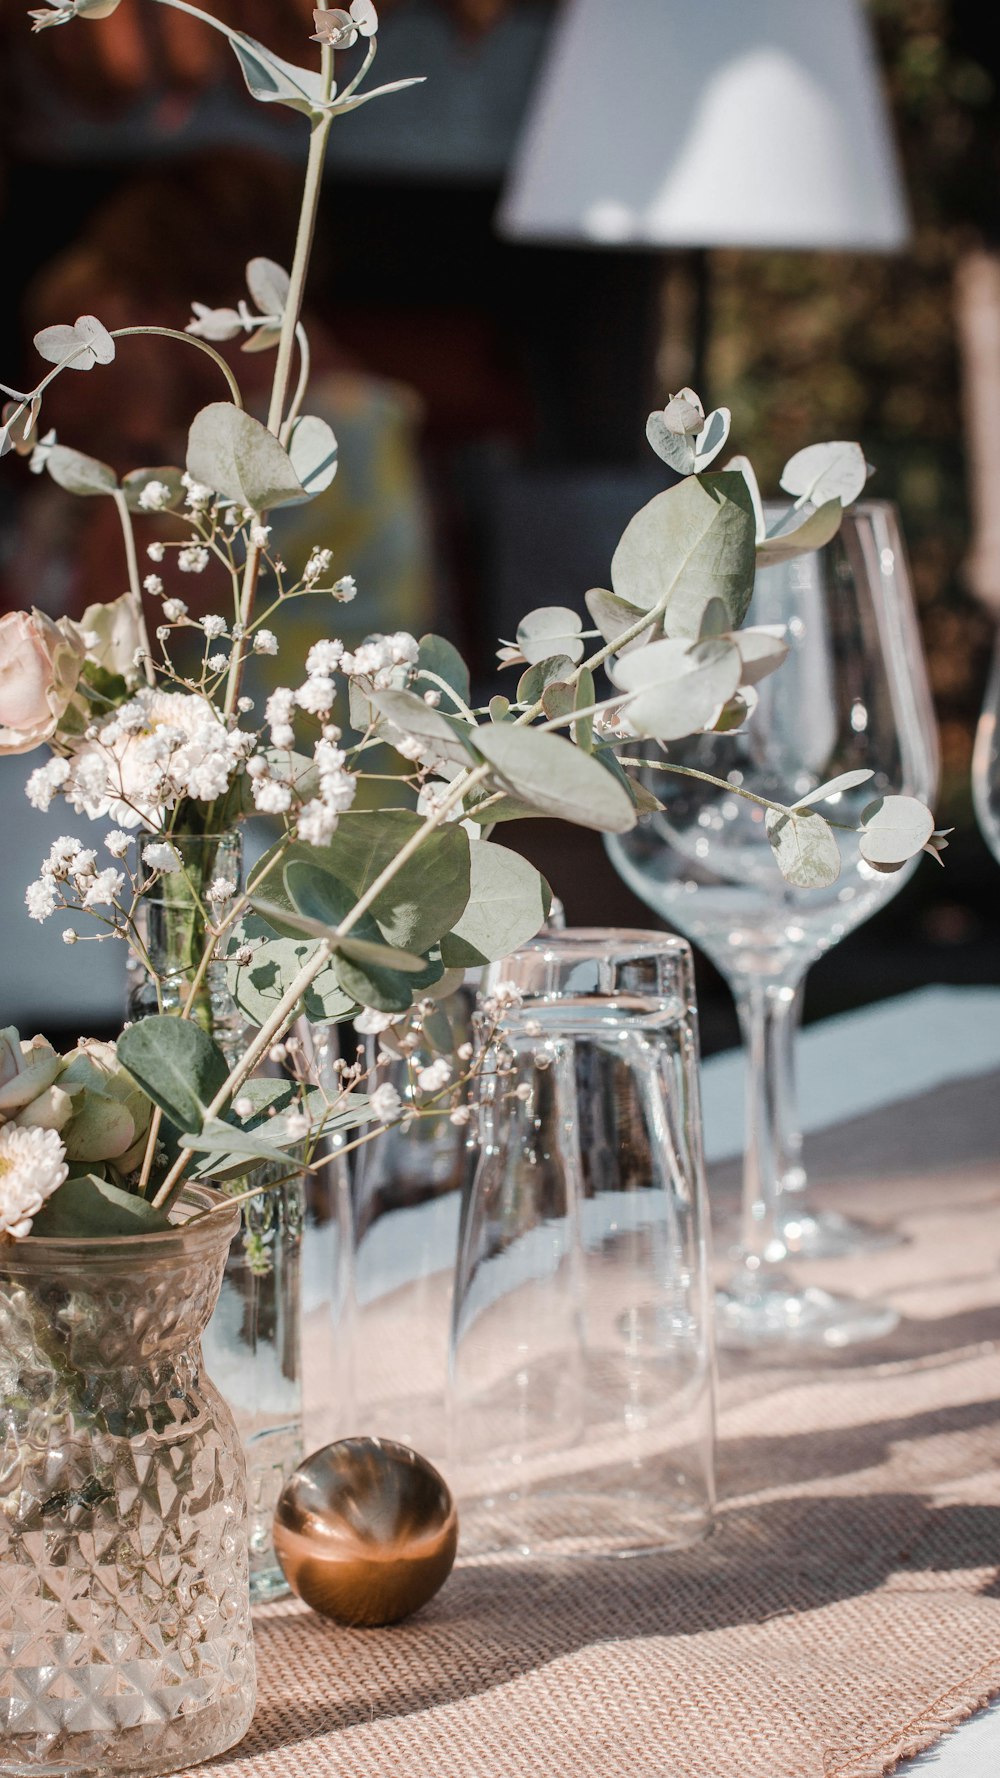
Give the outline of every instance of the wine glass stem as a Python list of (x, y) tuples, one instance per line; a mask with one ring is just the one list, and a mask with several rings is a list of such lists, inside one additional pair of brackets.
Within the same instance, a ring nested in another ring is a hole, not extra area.
[(775, 1040), (777, 1053), (779, 1107), (778, 1112), (778, 1145), (776, 1157), (781, 1192), (800, 1193), (805, 1190), (807, 1179), (803, 1164), (803, 1140), (799, 1111), (796, 1063), (796, 1049), (801, 1022), (804, 982), (803, 978), (793, 986), (792, 1000), (783, 1017), (778, 1020)]
[(793, 985), (755, 982), (737, 992), (736, 1003), (746, 1054), (746, 1124), (743, 1193), (743, 1219), (742, 1242), (744, 1261), (756, 1269), (782, 1261), (786, 1251), (779, 1234), (777, 1217), (782, 1175), (787, 1164), (783, 1124), (784, 1046), (794, 1033), (795, 989)]

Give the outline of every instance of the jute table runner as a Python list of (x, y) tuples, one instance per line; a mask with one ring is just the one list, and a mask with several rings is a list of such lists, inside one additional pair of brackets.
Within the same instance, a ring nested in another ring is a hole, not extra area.
[(212, 1767), (216, 1778), (617, 1778), (879, 1778), (1000, 1690), (1000, 1079), (967, 1082), (818, 1139), (809, 1158), (834, 1183), (820, 1198), (848, 1213), (892, 1218), (908, 1244), (863, 1258), (808, 1267), (808, 1281), (834, 1290), (891, 1296), (904, 1316), (897, 1333), (869, 1348), (822, 1358), (725, 1359), (721, 1372), (718, 1530), (707, 1546), (681, 1554), (633, 1561), (459, 1566), (444, 1590), (416, 1619), (387, 1631), (342, 1631), (326, 1625), (294, 1603), (268, 1607), (256, 1620), (261, 1703), (244, 1746)]

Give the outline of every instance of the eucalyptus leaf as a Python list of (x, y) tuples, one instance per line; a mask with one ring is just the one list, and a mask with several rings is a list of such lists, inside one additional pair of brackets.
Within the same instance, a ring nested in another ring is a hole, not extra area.
[(300, 502), (310, 498), (302, 486), (282, 445), (260, 422), (230, 402), (216, 402), (199, 411), (190, 427), (186, 468), (193, 478), (255, 512)]
[(844, 507), (858, 497), (865, 487), (869, 472), (864, 454), (857, 442), (831, 441), (808, 446), (794, 454), (785, 465), (779, 483), (785, 491), (818, 507), (834, 498)]
[(182, 1146), (194, 1152), (216, 1157), (223, 1156), (237, 1160), (254, 1159), (286, 1163), (293, 1168), (301, 1166), (301, 1158), (281, 1149), (276, 1143), (267, 1141), (262, 1135), (219, 1119), (210, 1119), (199, 1132), (186, 1132), (181, 1137)]
[(489, 706), (489, 714), (491, 722), (496, 723), (504, 722), (508, 719), (511, 708), (510, 700), (503, 695), (497, 694), (490, 699)]
[(635, 811), (627, 790), (593, 758), (559, 736), (508, 724), (477, 728), (476, 747), (491, 767), (499, 786), (543, 813), (567, 817), (579, 825), (607, 832), (626, 832), (635, 825)]
[(755, 534), (758, 544), (765, 538), (767, 530), (762, 498), (756, 474), (749, 458), (741, 454), (730, 457), (724, 466), (725, 470), (740, 473), (744, 478), (750, 495), (755, 521)]
[(853, 770), (843, 773), (824, 783), (796, 801), (795, 808), (799, 809), (814, 805), (868, 781), (875, 775), (871, 768)]
[(400, 948), (386, 945), (376, 921), (369, 912), (362, 914), (346, 937), (337, 937), (335, 929), (354, 908), (357, 898), (353, 890), (324, 867), (298, 857), (286, 863), (283, 874), (285, 887), (298, 914), (326, 929), (326, 934), (339, 952), (361, 963), (408, 973), (420, 973), (424, 967), (424, 959)]
[(782, 665), (789, 652), (789, 644), (785, 638), (785, 625), (760, 625), (733, 631), (731, 639), (740, 654), (742, 665), (741, 685), (751, 687)]
[(350, 98), (332, 103), (325, 109), (338, 114), (343, 114), (361, 107), (374, 99), (404, 90), (415, 85), (424, 83), (426, 76), (405, 78), (354, 94)]
[(707, 469), (724, 447), (729, 436), (731, 424), (731, 411), (726, 408), (719, 408), (712, 411), (707, 417), (703, 428), (695, 440), (695, 468), (699, 473)]
[[(596, 691), (593, 673), (588, 667), (581, 671), (577, 682), (574, 708), (578, 710), (589, 710), (596, 703)], [(591, 753), (593, 746), (593, 714), (581, 717), (574, 725), (574, 735), (577, 746), (587, 753)]]
[(277, 318), (282, 316), (286, 305), (290, 287), (289, 273), (274, 261), (263, 256), (251, 258), (246, 267), (246, 280), (249, 293), (261, 314)]
[(318, 113), (324, 106), (323, 78), (319, 71), (289, 63), (276, 55), (262, 44), (243, 33), (230, 34), (229, 41), (238, 60), (251, 95), (263, 103), (280, 103), (307, 115)]
[(46, 328), (34, 336), (34, 344), (41, 356), (50, 362), (58, 364), (67, 363), (66, 367), (87, 372), (98, 364), (106, 365), (113, 361), (116, 349), (114, 340), (102, 323), (92, 315), (77, 317), (75, 324), (58, 324)]
[(739, 472), (725, 471), (706, 476), (694, 475), (660, 494), (639, 511), (627, 525), (612, 560), (612, 583), (616, 596), (645, 611), (667, 600), (662, 622), (666, 636), (696, 638), (706, 605), (713, 596), (725, 600), (733, 629), (742, 622), (752, 595), (755, 565), (755, 528), (751, 496), (745, 480)]
[(567, 607), (542, 607), (528, 613), (519, 623), (516, 634), (517, 644), (529, 665), (536, 665), (554, 655), (566, 655), (574, 665), (582, 658), (584, 651), (581, 620), (578, 614)]
[(563, 680), (572, 673), (574, 664), (567, 654), (554, 654), (546, 657), (529, 667), (519, 680), (517, 690), (518, 703), (530, 706), (540, 702), (547, 686), (551, 683)]
[[(370, 913), (388, 943), (422, 956), (458, 920), (467, 902), (470, 885), (470, 847), (468, 835), (459, 823), (447, 823), (427, 834), (416, 852), (400, 867), (375, 900)], [(333, 837), (325, 846), (315, 847), (296, 841), (284, 853), (286, 865), (298, 859), (324, 867), (351, 890), (353, 905), (424, 826), (424, 818), (407, 809), (382, 810), (376, 816), (360, 811), (344, 814)], [(265, 878), (262, 891), (276, 905), (276, 918), (293, 906), (276, 871)], [(265, 855), (260, 868), (265, 869), (274, 852)]]
[(418, 646), (417, 677), (427, 674), (432, 674), (452, 688), (463, 704), (469, 705), (471, 697), (471, 690), (469, 670), (457, 648), (445, 638), (429, 633), (420, 638)]
[(464, 738), (475, 733), (469, 724), (425, 703), (421, 697), (406, 689), (375, 690), (370, 695), (371, 702), (380, 715), (390, 726), (383, 736), (392, 746), (394, 738), (413, 737), (422, 744), (421, 758), (424, 763), (444, 762), (461, 767), (469, 765), (472, 756), (469, 742)]
[(406, 1012), (412, 1004), (414, 990), (411, 977), (402, 972), (380, 966), (354, 954), (350, 954), (345, 950), (336, 957), (336, 967), (343, 990), (351, 995), (361, 1005), (383, 1012)]
[(54, 481), (65, 490), (77, 495), (88, 496), (113, 494), (118, 488), (118, 478), (110, 466), (81, 452), (56, 444), (48, 450), (45, 460), (45, 467)]
[(906, 795), (889, 795), (875, 800), (862, 811), (859, 847), (862, 857), (875, 866), (898, 866), (917, 854), (929, 841), (934, 830), (934, 818), (930, 810), (916, 798)]
[(468, 905), (453, 931), (442, 940), (441, 951), (445, 966), (469, 968), (501, 959), (535, 936), (546, 920), (551, 902), (551, 892), (538, 871), (519, 854), (484, 839), (472, 849), (471, 885)]
[(542, 705), (545, 716), (551, 721), (561, 719), (570, 715), (575, 707), (575, 687), (571, 684), (561, 681), (554, 681), (546, 687), (542, 697)]
[(648, 416), (645, 431), (647, 441), (658, 457), (679, 475), (687, 476), (693, 473), (696, 465), (696, 455), (693, 434), (685, 434), (671, 429), (666, 422), (663, 410), (656, 410)]
[(678, 739), (710, 728), (739, 685), (742, 667), (740, 652), (733, 641), (721, 637), (693, 643), (669, 637), (616, 660), (611, 676), (617, 688), (632, 694), (622, 713), (632, 733), (664, 741)]
[(140, 1087), (178, 1129), (195, 1129), (201, 1127), (208, 1105), (225, 1083), (229, 1070), (224, 1055), (212, 1038), (192, 1021), (173, 1015), (154, 1015), (126, 1028), (117, 1042), (118, 1059)]
[[(226, 983), (238, 1007), (251, 1022), (260, 1027), (269, 1018), (302, 968), (316, 955), (316, 940), (278, 932), (274, 924), (257, 912), (247, 912), (226, 942)], [(313, 981), (303, 997), (303, 1013), (315, 1025), (343, 1022), (356, 1007), (353, 998), (342, 990), (332, 960)], [(250, 963), (236, 963), (234, 954), (247, 942), (254, 944)], [(242, 1096), (252, 1096), (255, 1088), (262, 1083), (250, 1081), (240, 1090)]]
[(338, 447), (336, 437), (327, 422), (315, 415), (304, 415), (295, 422), (289, 438), (288, 455), (293, 470), (307, 495), (313, 497), (330, 486), (337, 472), (338, 462)]
[[(585, 602), (596, 626), (606, 643), (613, 643), (642, 617), (642, 611), (620, 599), (614, 593), (602, 588), (592, 588), (585, 595)], [(636, 641), (640, 643), (649, 636), (649, 631), (640, 633)]]
[(60, 1239), (99, 1239), (161, 1232), (171, 1226), (167, 1212), (156, 1208), (146, 1199), (117, 1186), (95, 1174), (82, 1174), (66, 1179), (32, 1219), (32, 1235)]
[(791, 560), (824, 547), (836, 534), (842, 521), (843, 507), (839, 499), (832, 498), (801, 518), (800, 522), (787, 529), (774, 529), (757, 546), (757, 563), (760, 568)]
[(823, 817), (812, 811), (801, 813), (768, 809), (765, 814), (765, 830), (780, 871), (785, 880), (798, 887), (809, 889), (828, 887), (839, 878), (841, 866), (840, 852), (833, 831)]

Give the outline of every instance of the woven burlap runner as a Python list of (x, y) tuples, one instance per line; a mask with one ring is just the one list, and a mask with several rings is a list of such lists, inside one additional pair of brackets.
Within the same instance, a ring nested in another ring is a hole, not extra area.
[(388, 1631), (338, 1631), (292, 1603), (264, 1609), (256, 1620), (261, 1703), (243, 1748), (213, 1765), (217, 1778), (528, 1778), (879, 1778), (1000, 1690), (1000, 1080), (970, 1081), (814, 1142), (809, 1159), (836, 1184), (819, 1196), (842, 1211), (891, 1219), (909, 1239), (893, 1251), (808, 1268), (808, 1282), (851, 1293), (890, 1295), (904, 1315), (897, 1333), (874, 1346), (827, 1357), (722, 1363), (718, 1529), (710, 1544), (679, 1555), (615, 1562), (459, 1566), (444, 1591), (416, 1619)]

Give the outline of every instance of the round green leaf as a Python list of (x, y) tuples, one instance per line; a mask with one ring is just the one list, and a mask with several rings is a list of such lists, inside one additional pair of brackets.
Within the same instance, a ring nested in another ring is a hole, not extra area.
[(823, 817), (812, 811), (801, 813), (768, 809), (765, 814), (765, 829), (777, 863), (783, 877), (795, 886), (810, 889), (830, 886), (838, 879), (841, 867), (840, 853), (833, 831)]
[(57, 484), (71, 493), (84, 496), (105, 495), (113, 493), (118, 489), (118, 479), (113, 469), (101, 461), (65, 446), (55, 445), (48, 450), (45, 460), (45, 468)]
[(640, 610), (650, 610), (666, 597), (663, 626), (667, 636), (695, 638), (698, 634), (704, 609), (713, 596), (725, 600), (733, 628), (741, 623), (752, 596), (755, 565), (755, 524), (749, 487), (741, 473), (728, 471), (706, 476), (694, 475), (658, 495), (633, 517), (623, 534), (612, 560), (612, 584), (617, 597)]
[(859, 847), (862, 857), (875, 866), (900, 865), (921, 851), (934, 832), (934, 818), (930, 810), (916, 798), (905, 795), (890, 795), (876, 800), (864, 809), (861, 816), (861, 836)]
[(215, 402), (198, 412), (188, 434), (187, 471), (197, 481), (257, 512), (282, 505), (300, 503), (309, 498), (299, 479), (285, 450), (264, 425), (230, 402)]
[(535, 936), (546, 920), (552, 896), (543, 877), (527, 860), (507, 848), (483, 839), (473, 847), (470, 896), (465, 911), (452, 932), (441, 943), (442, 959), (447, 967), (469, 968), (501, 959)]
[(563, 817), (583, 826), (606, 832), (628, 832), (636, 823), (636, 814), (628, 791), (599, 762), (560, 737), (509, 724), (479, 727), (474, 733), (475, 745), (492, 768), (499, 787), (544, 813)]

